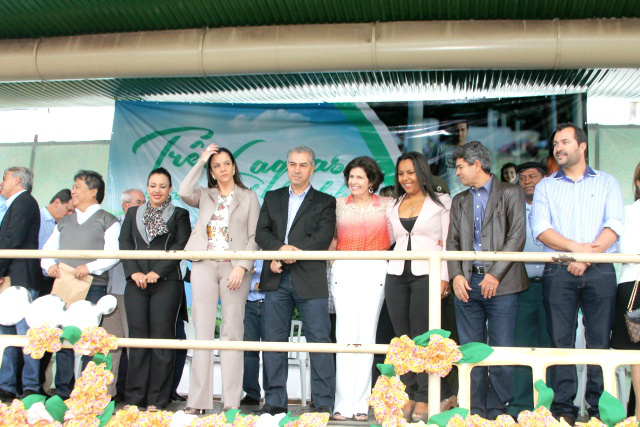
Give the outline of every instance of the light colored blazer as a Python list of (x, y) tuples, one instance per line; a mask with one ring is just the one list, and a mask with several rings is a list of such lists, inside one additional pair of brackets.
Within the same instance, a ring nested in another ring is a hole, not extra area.
[[(203, 161), (199, 160), (187, 175), (181, 185), (178, 193), (181, 199), (188, 205), (199, 209), (198, 219), (192, 230), (191, 235), (184, 250), (191, 250), (206, 251), (208, 243), (207, 226), (215, 210), (219, 194), (218, 188), (204, 188), (196, 185), (205, 165)], [(229, 251), (254, 251), (260, 249), (255, 241), (256, 228), (260, 210), (258, 198), (254, 191), (236, 186), (230, 207), (229, 220)], [(251, 271), (253, 264), (253, 260), (231, 260), (232, 265), (244, 267), (247, 271)], [(250, 278), (251, 274), (244, 276)]]
[[(411, 232), (407, 232), (401, 223), (399, 216), (399, 207), (404, 195), (399, 199), (398, 203), (390, 202), (387, 211), (387, 220), (389, 224), (391, 243), (395, 242), (394, 251), (406, 251), (411, 236), (411, 250), (440, 251), (445, 249), (450, 220), (449, 216), (451, 205), (451, 198), (446, 194), (438, 194), (444, 207), (440, 206), (427, 196), (421, 211)], [(411, 273), (415, 275), (424, 275), (429, 274), (429, 261), (423, 260), (411, 260)], [(387, 273), (393, 275), (401, 275), (404, 270), (405, 260), (390, 260)], [(441, 280), (449, 281), (447, 262), (443, 260), (441, 268)]]
[[(635, 254), (640, 253), (640, 199), (632, 204), (625, 206), (625, 215), (624, 230), (618, 241), (618, 248), (620, 253), (624, 253)], [(619, 278), (617, 283), (634, 282), (640, 277), (640, 264), (627, 264), (622, 265)]]

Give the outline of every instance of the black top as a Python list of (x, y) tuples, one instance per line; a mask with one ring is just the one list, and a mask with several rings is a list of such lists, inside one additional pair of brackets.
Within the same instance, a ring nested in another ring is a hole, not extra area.
[[(399, 218), (402, 225), (410, 234), (418, 218), (416, 215), (415, 217), (405, 218)], [(411, 267), (410, 260), (405, 260), (404, 271), (406, 273), (411, 273)], [(409, 236), (407, 247), (407, 251), (411, 250), (411, 236)]]

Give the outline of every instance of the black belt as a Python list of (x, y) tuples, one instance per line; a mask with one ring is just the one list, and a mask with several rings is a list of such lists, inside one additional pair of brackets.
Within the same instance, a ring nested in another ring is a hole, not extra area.
[(473, 265), (472, 268), (472, 272), (477, 274), (484, 275), (485, 273), (485, 267), (483, 266)]

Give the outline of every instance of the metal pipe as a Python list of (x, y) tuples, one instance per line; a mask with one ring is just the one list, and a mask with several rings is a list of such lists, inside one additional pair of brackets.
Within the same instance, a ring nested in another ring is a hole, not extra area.
[(214, 28), (125, 33), (84, 35), (35, 39), (0, 40), (0, 82), (114, 78), (211, 76), (215, 75), (382, 70), (529, 69), (640, 68), (640, 55), (633, 55), (640, 40), (640, 18), (619, 19), (529, 21), (525, 20), (433, 21)]

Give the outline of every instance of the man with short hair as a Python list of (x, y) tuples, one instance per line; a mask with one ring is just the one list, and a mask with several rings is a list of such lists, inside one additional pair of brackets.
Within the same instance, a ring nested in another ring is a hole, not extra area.
[[(492, 251), (519, 252), (524, 248), (526, 228), (525, 221), (525, 202), (522, 190), (516, 185), (502, 182), (491, 173), (491, 160), (489, 152), (480, 142), (474, 141), (454, 150), (453, 157), (456, 164), (456, 174), (464, 186), (471, 187), (453, 198), (450, 216), (450, 224), (446, 248), (450, 251)], [(518, 302), (518, 293), (528, 289), (528, 282), (523, 264), (509, 261), (457, 261), (448, 261), (449, 275), (452, 279), (456, 298), (454, 303), (460, 343), (481, 342), (494, 346), (514, 346), (515, 324)], [(490, 419), (506, 413), (513, 397), (513, 367), (496, 366), (473, 369), (471, 379), (471, 413)]]
[[(58, 221), (74, 212), (74, 208), (71, 199), (71, 191), (68, 189), (62, 189), (54, 195), (48, 205), (40, 209), (40, 215), (41, 221), (38, 240), (39, 244), (39, 249), (42, 249), (52, 233)], [(47, 272), (43, 270), (45, 277), (48, 277)]]
[[(103, 317), (102, 327), (109, 333), (114, 335), (119, 338), (129, 338), (129, 333), (124, 298), (124, 293), (126, 285), (126, 279), (122, 263), (118, 262), (115, 267), (109, 271), (109, 279), (107, 287), (107, 294), (113, 295), (117, 301), (116, 309), (110, 314)], [(130, 207), (139, 206), (143, 205), (146, 201), (145, 195), (141, 190), (135, 189), (126, 189), (121, 194), (121, 206), (124, 212), (118, 219), (119, 224), (122, 224), (125, 215)], [(111, 352), (114, 378), (113, 382), (107, 386), (107, 393), (116, 398), (118, 393), (116, 388), (121, 358), (122, 358), (122, 349), (118, 348), (117, 350)]]
[[(515, 346), (522, 347), (550, 347), (550, 339), (547, 329), (546, 315), (544, 308), (542, 293), (542, 278), (544, 263), (525, 263), (525, 267), (529, 280), (530, 288), (520, 293), (517, 318), (516, 323)], [(546, 173), (546, 166), (536, 162), (527, 162), (516, 167), (519, 178), (519, 185), (523, 189), (526, 203), (526, 240), (524, 252), (543, 252), (542, 244), (533, 238), (529, 216), (536, 186), (544, 177)], [(514, 374), (514, 400), (509, 414), (516, 416), (523, 410), (533, 410), (533, 385), (531, 368), (524, 366), (516, 366)]]
[(445, 181), (447, 187), (447, 191), (452, 197), (459, 193), (465, 189), (456, 176), (456, 168), (455, 159), (453, 159), (453, 153), (456, 148), (463, 146), (466, 142), (469, 129), (469, 124), (468, 120), (455, 120), (448, 123), (444, 137), (443, 135), (444, 140), (434, 145), (433, 149), (429, 157), (429, 161), (432, 174), (441, 178)]
[[(256, 241), (264, 251), (327, 250), (332, 242), (336, 224), (336, 201), (334, 197), (315, 190), (309, 183), (315, 167), (315, 154), (310, 147), (298, 146), (288, 151), (287, 166), (290, 186), (266, 193), (261, 209), (256, 232)], [(260, 287), (265, 293), (265, 305), (266, 341), (284, 342), (288, 340), (292, 315), (295, 307), (299, 309), (307, 342), (331, 343), (328, 307), (328, 288), (326, 272), (326, 261), (320, 260), (314, 261), (276, 260), (264, 262), (260, 283)], [(288, 399), (286, 386), (288, 369), (287, 352), (265, 352), (264, 357), (264, 369), (268, 378), (268, 385), (265, 391), (265, 404), (259, 412), (273, 414), (287, 412)], [(316, 411), (332, 413), (335, 393), (335, 371), (333, 355), (324, 353), (311, 353), (311, 377), (312, 403)]]
[[(100, 204), (104, 198), (105, 184), (101, 175), (97, 172), (86, 170), (81, 170), (75, 175), (71, 193), (72, 201), (75, 208), (75, 213), (60, 220), (43, 249), (48, 250), (119, 250), (118, 238), (120, 231), (120, 224), (115, 217), (101, 208)], [(108, 271), (118, 263), (118, 259), (98, 259), (94, 260), (76, 259), (59, 260), (74, 268), (74, 275), (78, 280), (90, 274), (94, 278), (85, 299), (96, 304), (100, 298), (105, 295), (108, 282)], [(56, 394), (65, 399), (69, 397), (74, 385), (74, 358), (73, 351), (69, 349), (63, 349), (56, 354), (56, 372), (55, 376)], [(49, 277), (60, 278), (60, 271), (58, 265), (58, 260), (42, 258), (41, 267), (47, 270)]]
[[(617, 251), (616, 243), (623, 229), (624, 219), (624, 208), (620, 186), (614, 177), (602, 171), (593, 170), (587, 163), (588, 142), (584, 130), (571, 123), (563, 123), (558, 125), (553, 141), (553, 155), (561, 169), (543, 180), (536, 187), (530, 217), (533, 236), (542, 243), (545, 252), (597, 253), (612, 253)], [(587, 348), (608, 349), (614, 316), (616, 293), (616, 274), (612, 263), (591, 264), (580, 262), (546, 263), (543, 274), (543, 296), (552, 348), (574, 348), (575, 344), (578, 309), (582, 310), (585, 327)], [(555, 393), (551, 410), (555, 417), (563, 417), (570, 425), (574, 423), (579, 409), (573, 403), (577, 393), (576, 366), (555, 366), (549, 371), (550, 385)], [(599, 417), (598, 402), (603, 390), (602, 370), (598, 365), (588, 365), (587, 372), (586, 399), (590, 416)]]
[[(34, 250), (38, 249), (38, 233), (40, 225), (40, 218), (38, 204), (31, 194), (33, 182), (33, 172), (27, 167), (10, 167), (4, 171), (3, 181), (0, 185), (0, 193), (6, 200), (7, 210), (0, 226), (0, 249), (29, 249)], [(28, 289), (33, 300), (37, 297), (42, 285), (42, 276), (37, 259), (6, 259), (0, 259), (0, 285), (9, 278), (12, 286), (21, 286)], [(4, 352), (0, 374), (0, 399), (4, 401), (10, 401), (18, 395), (19, 358), (22, 353), (21, 348), (9, 347)], [(23, 397), (40, 392), (39, 371), (39, 361), (23, 354), (22, 385)], [(14, 326), (8, 326), (0, 325), (0, 335), (25, 335), (28, 329), (27, 322), (23, 319)]]

